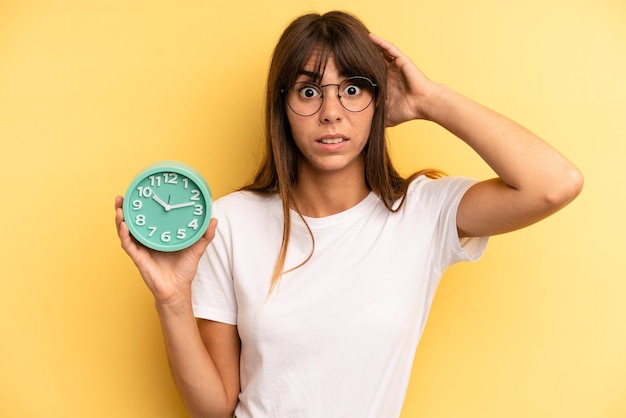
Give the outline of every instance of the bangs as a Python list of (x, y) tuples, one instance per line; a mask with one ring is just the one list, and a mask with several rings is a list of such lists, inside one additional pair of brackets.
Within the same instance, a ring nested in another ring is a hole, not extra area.
[(375, 83), (380, 83), (376, 76), (376, 72), (372, 65), (372, 60), (368, 60), (366, 55), (363, 51), (363, 45), (359, 45), (359, 43), (338, 41), (329, 48), (339, 72), (346, 77), (355, 76), (361, 76), (369, 78)]
[[(340, 74), (346, 77), (357, 76), (362, 76), (371, 79), (374, 83), (378, 82), (375, 69), (372, 66), (370, 60), (365, 59), (363, 52), (360, 44), (352, 39), (345, 40), (337, 37), (319, 37), (322, 39), (317, 39), (311, 53), (300, 65), (300, 73), (310, 74), (315, 82), (320, 83), (324, 75), (326, 66), (330, 58), (333, 58), (336, 66)], [(316, 59), (312, 69), (304, 68), (312, 58)]]
[[(355, 76), (361, 76), (366, 77), (379, 84), (381, 80), (381, 54), (369, 39), (369, 30), (357, 21), (333, 14), (322, 16), (310, 16), (307, 24), (296, 29), (284, 40), (294, 48), (288, 48), (292, 54), (285, 64), (289, 69), (284, 80), (288, 84), (293, 83), (300, 74), (310, 75), (313, 81), (319, 83), (323, 77), (328, 60), (332, 57), (339, 72), (346, 77)], [(308, 66), (313, 58), (313, 67)]]

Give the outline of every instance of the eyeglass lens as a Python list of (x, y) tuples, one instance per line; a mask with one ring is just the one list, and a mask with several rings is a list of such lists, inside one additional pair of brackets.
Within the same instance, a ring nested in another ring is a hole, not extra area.
[(341, 104), (347, 110), (351, 112), (360, 112), (367, 108), (373, 100), (374, 94), (375, 84), (367, 78), (358, 76), (348, 78), (339, 84), (332, 84), (320, 85), (312, 81), (298, 82), (288, 91), (287, 101), (290, 108), (297, 114), (303, 116), (310, 116), (316, 113), (321, 108), (324, 98), (324, 89), (330, 87), (337, 87), (337, 94)]

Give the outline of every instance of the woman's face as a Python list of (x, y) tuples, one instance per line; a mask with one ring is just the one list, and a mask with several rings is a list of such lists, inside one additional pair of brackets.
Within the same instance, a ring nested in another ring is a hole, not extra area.
[[(299, 162), (299, 176), (310, 174), (314, 175), (335, 173), (364, 175), (362, 151), (368, 140), (374, 112), (374, 101), (361, 112), (352, 112), (343, 107), (337, 95), (337, 86), (330, 85), (323, 88), (324, 97), (321, 107), (318, 112), (310, 116), (302, 116), (295, 113), (290, 107), (286, 106), (287, 115), (293, 138), (302, 155)], [(347, 75), (339, 73), (332, 55), (326, 65), (323, 77), (319, 84), (323, 86), (330, 84), (339, 84), (352, 74)], [(295, 82), (311, 81), (314, 73), (316, 60), (315, 54), (309, 60), (302, 74), (298, 78)]]

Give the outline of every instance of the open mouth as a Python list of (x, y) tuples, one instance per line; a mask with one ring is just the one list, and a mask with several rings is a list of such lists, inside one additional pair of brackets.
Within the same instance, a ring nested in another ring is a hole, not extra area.
[(324, 144), (337, 144), (346, 141), (346, 139), (344, 138), (340, 138), (325, 138), (318, 141)]

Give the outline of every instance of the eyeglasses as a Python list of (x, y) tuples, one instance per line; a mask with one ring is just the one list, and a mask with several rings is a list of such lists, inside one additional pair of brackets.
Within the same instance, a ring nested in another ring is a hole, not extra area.
[(366, 109), (370, 105), (374, 98), (377, 85), (368, 78), (360, 76), (354, 76), (346, 79), (339, 84), (330, 84), (320, 85), (312, 81), (296, 82), (289, 90), (281, 90), (282, 93), (286, 93), (286, 98), (289, 108), (295, 113), (301, 116), (311, 116), (318, 112), (321, 108), (324, 100), (324, 88), (333, 86), (337, 88), (337, 96), (340, 102), (345, 109), (351, 112), (360, 112)]

